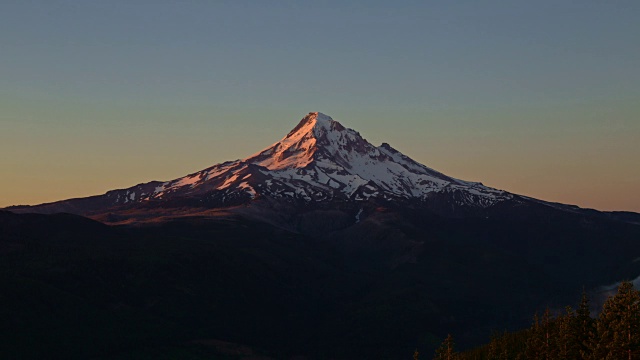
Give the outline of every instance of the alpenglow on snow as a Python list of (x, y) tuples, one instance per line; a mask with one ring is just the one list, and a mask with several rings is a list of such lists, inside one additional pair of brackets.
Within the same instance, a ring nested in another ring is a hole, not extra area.
[(147, 193), (132, 190), (127, 194), (123, 194), (117, 202), (142, 201), (178, 196), (191, 196), (216, 190), (232, 196), (244, 193), (252, 198), (267, 196), (278, 198), (293, 198), (305, 201), (318, 201), (342, 198), (359, 201), (377, 197), (386, 199), (401, 198), (414, 198), (427, 199), (432, 193), (457, 192), (464, 194), (461, 199), (477, 206), (488, 206), (502, 200), (512, 198), (509, 193), (484, 186), (480, 183), (464, 181), (447, 176), (416, 162), (385, 143), (377, 147), (362, 138), (358, 132), (344, 127), (329, 116), (318, 112), (311, 112), (301, 120), (299, 124), (281, 140), (269, 147), (245, 159), (222, 163), (190, 175), (160, 184)]

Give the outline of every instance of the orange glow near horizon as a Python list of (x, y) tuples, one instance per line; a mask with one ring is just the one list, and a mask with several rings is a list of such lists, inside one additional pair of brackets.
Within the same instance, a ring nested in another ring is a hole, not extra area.
[[(491, 128), (479, 121), (477, 129), (449, 127), (445, 117), (423, 118), (420, 123), (407, 114), (393, 122), (388, 122), (385, 114), (345, 113), (334, 118), (346, 126), (361, 131), (362, 136), (377, 146), (384, 141), (415, 160), (450, 176), (471, 181), (479, 181), (488, 186), (547, 201), (571, 204), (601, 210), (640, 211), (640, 167), (637, 162), (638, 149), (637, 126), (628, 128), (624, 131), (592, 129), (585, 125), (576, 131), (559, 131), (547, 134), (545, 129)], [(118, 128), (95, 129), (76, 127), (75, 134), (63, 129), (49, 130), (44, 127), (14, 126), (0, 135), (2, 151), (13, 155), (0, 159), (3, 175), (0, 179), (0, 206), (27, 205), (102, 194), (109, 190), (128, 187), (153, 180), (171, 180), (224, 161), (246, 157), (282, 138), (304, 114), (290, 115), (277, 113), (264, 120), (275, 124), (271, 128), (256, 127), (250, 121), (221, 120), (184, 127), (175, 127), (169, 122), (156, 126), (154, 131), (134, 127), (125, 132)], [(256, 114), (240, 113), (235, 117), (247, 119), (255, 118)], [(167, 118), (179, 115), (168, 113)], [(155, 111), (147, 116), (158, 116)]]

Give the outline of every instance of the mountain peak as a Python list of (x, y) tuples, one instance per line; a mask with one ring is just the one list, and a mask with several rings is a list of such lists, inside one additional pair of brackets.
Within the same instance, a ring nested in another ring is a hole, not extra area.
[(300, 121), (296, 127), (289, 132), (285, 138), (296, 137), (300, 135), (304, 136), (306, 134), (312, 131), (314, 136), (321, 136), (325, 131), (334, 129), (339, 131), (344, 130), (344, 127), (328, 115), (318, 112), (310, 112)]
[(316, 120), (321, 122), (334, 121), (331, 117), (323, 113), (319, 112), (310, 112), (309, 115), (313, 116), (317, 119)]
[(314, 159), (314, 154), (321, 148), (327, 148), (349, 135), (349, 137), (357, 136), (359, 139), (359, 134), (353, 130), (347, 129), (328, 115), (318, 112), (310, 112), (281, 140), (268, 148), (246, 159), (247, 162), (253, 163), (267, 168), (270, 170), (281, 170), (289, 168), (302, 168), (310, 164)]
[(315, 126), (318, 127), (329, 127), (333, 124), (339, 124), (338, 122), (334, 120), (331, 116), (318, 112), (313, 112), (308, 115), (315, 119)]

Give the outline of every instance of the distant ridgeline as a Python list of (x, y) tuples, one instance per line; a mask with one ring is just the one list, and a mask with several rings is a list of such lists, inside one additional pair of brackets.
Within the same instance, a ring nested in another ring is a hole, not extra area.
[[(594, 319), (590, 315), (590, 306), (588, 297), (585, 292), (576, 311), (568, 305), (564, 312), (554, 317), (548, 308), (541, 317), (535, 314), (531, 328), (513, 333), (506, 332), (494, 335), (489, 343), (474, 349), (456, 354), (453, 338), (450, 334), (436, 352), (434, 360), (523, 360), (528, 359), (560, 360), (573, 359), (596, 360), (607, 359), (624, 360), (640, 359), (640, 291), (636, 290), (631, 282), (622, 282), (618, 288), (617, 294), (608, 298), (604, 304), (598, 317)], [(415, 350), (414, 359), (424, 358)]]

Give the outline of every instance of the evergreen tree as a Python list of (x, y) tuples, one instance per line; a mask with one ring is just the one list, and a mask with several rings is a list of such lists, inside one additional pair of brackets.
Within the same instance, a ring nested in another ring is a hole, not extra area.
[(577, 359), (585, 360), (591, 358), (591, 352), (590, 350), (592, 347), (591, 343), (596, 334), (595, 331), (595, 319), (591, 318), (590, 313), (590, 301), (584, 289), (583, 290), (581, 300), (576, 312), (575, 323), (575, 332), (576, 340), (579, 351), (579, 356)]
[(529, 337), (526, 343), (525, 356), (527, 359), (540, 360), (554, 360), (557, 353), (557, 345), (555, 328), (555, 323), (551, 317), (550, 310), (547, 308), (541, 319), (538, 318), (537, 313), (534, 317), (534, 322), (530, 331)]
[[(456, 356), (457, 360), (539, 360), (573, 359), (584, 360), (640, 360), (640, 291), (635, 290), (630, 282), (622, 282), (619, 287), (617, 294), (607, 299), (597, 320), (590, 317), (589, 299), (584, 290), (578, 309), (574, 312), (573, 308), (567, 307), (565, 313), (553, 319), (548, 308), (542, 316), (535, 315), (531, 328), (512, 334), (506, 333), (500, 336), (494, 334), (489, 343)], [(446, 346), (448, 338), (439, 349), (436, 358), (439, 360), (452, 358), (446, 356), (446, 349), (453, 347)]]
[(572, 308), (570, 307), (566, 307), (566, 314), (559, 316), (556, 320), (556, 328), (557, 334), (556, 339), (557, 359), (580, 359), (580, 352), (581, 348), (578, 337), (578, 324), (576, 316)]
[(525, 357), (528, 359), (543, 359), (543, 352), (542, 329), (537, 312), (534, 316), (532, 327), (531, 325), (529, 336), (526, 342)]
[(502, 335), (497, 337), (494, 339), (495, 343), (495, 351), (494, 360), (512, 360), (514, 356), (511, 356), (511, 351), (508, 337), (508, 333), (505, 331)]
[(543, 340), (543, 360), (550, 360), (555, 359), (556, 347), (555, 335), (554, 330), (554, 324), (549, 308), (547, 308), (544, 313), (542, 318)]
[(608, 298), (604, 305), (597, 324), (597, 338), (594, 344), (592, 357), (608, 360), (637, 359), (640, 355), (640, 295), (630, 282), (622, 282), (619, 287), (617, 294), (612, 297)]
[(491, 338), (490, 342), (488, 346), (487, 359), (490, 360), (500, 360), (502, 348), (502, 344), (501, 340), (497, 334), (493, 334)]
[(456, 353), (454, 347), (454, 343), (453, 338), (450, 333), (438, 349), (436, 351), (436, 355), (434, 360), (454, 360), (457, 358)]

